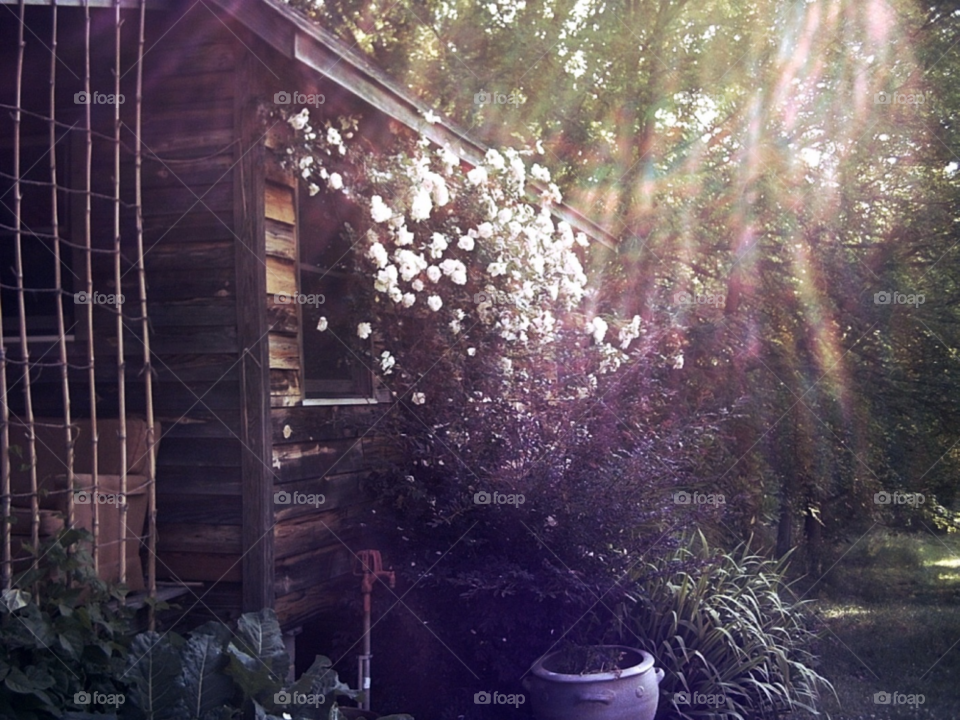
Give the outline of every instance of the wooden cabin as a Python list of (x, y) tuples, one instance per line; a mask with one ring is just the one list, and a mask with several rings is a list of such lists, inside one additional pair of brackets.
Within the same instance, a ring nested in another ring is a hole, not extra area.
[[(366, 548), (364, 477), (380, 459), (375, 422), (391, 404), (367, 368), (350, 363), (316, 331), (316, 306), (277, 303), (276, 293), (323, 293), (328, 303), (350, 302), (350, 278), (316, 272), (339, 247), (341, 227), (355, 209), (333, 194), (311, 196), (274, 161), (259, 109), (288, 93), (323, 96), (323, 116), (360, 115), (362, 131), (373, 140), (399, 128), (423, 133), (475, 165), (487, 150), (447, 124), (424, 122), (424, 106), (324, 29), (273, 0), (87, 0), (0, 1), (0, 229), (2, 332), (0, 364), (4, 515), (21, 514), (14, 533), (43, 539), (49, 495), (80, 487), (78, 477), (103, 490), (96, 468), (75, 466), (82, 455), (88, 465), (113, 466), (114, 487), (130, 491), (136, 453), (150, 456), (141, 466), (146, 507), (142, 531), (111, 538), (108, 509), (98, 508), (98, 544), (128, 549), (109, 556), (120, 577), (152, 594), (176, 584), (190, 589), (177, 600), (185, 610), (224, 618), (272, 605), (288, 631), (330, 610), (338, 596), (360, 591), (351, 569), (356, 551)], [(602, 230), (568, 207), (557, 214), (596, 239), (609, 240)], [(14, 582), (18, 543), (4, 534), (4, 585)], [(276, 503), (278, 491), (325, 496), (321, 507)], [(62, 466), (59, 490), (47, 488), (46, 454)], [(67, 522), (85, 518), (69, 495), (63, 510)], [(127, 441), (111, 443), (120, 462), (107, 457), (105, 431)], [(140, 432), (142, 446), (131, 446), (133, 432)], [(146, 581), (129, 577), (142, 569)], [(103, 568), (109, 553), (99, 548)]]

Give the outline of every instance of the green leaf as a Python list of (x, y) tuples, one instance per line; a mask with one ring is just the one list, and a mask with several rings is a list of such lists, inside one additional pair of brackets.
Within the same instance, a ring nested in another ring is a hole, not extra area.
[(182, 669), (180, 655), (170, 635), (161, 636), (155, 632), (145, 632), (136, 636), (131, 644), (126, 669), (123, 678), (129, 686), (128, 698), (132, 706), (141, 710), (147, 720), (164, 720), (176, 718), (179, 702), (183, 698)]
[(321, 694), (331, 699), (338, 695), (354, 699), (359, 696), (360, 692), (351, 688), (340, 681), (337, 673), (332, 668), (332, 663), (328, 657), (318, 655), (308, 670), (304, 672), (291, 688), (291, 692), (296, 692), (309, 695), (314, 694)]
[(218, 709), (230, 701), (234, 693), (233, 685), (230, 678), (224, 672), (227, 665), (228, 657), (224, 650), (230, 633), (222, 624), (211, 622), (197, 629), (186, 642), (181, 654), (182, 671), (181, 678), (184, 694), (181, 699), (182, 709), (181, 717), (202, 720), (209, 711)]
[(2, 606), (9, 612), (14, 612), (28, 605), (32, 599), (30, 594), (21, 590), (15, 589), (4, 589), (2, 592)]
[(235, 640), (230, 643), (227, 649), (230, 657), (227, 673), (237, 681), (246, 699), (255, 698), (268, 702), (273, 694), (281, 689), (289, 671), (290, 661), (275, 612), (270, 608), (256, 613), (244, 613), (239, 620)]

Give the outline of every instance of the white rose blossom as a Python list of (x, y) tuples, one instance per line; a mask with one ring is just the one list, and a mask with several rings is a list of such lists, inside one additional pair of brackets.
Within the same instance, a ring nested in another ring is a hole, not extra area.
[(587, 325), (586, 330), (588, 334), (592, 334), (594, 340), (598, 345), (602, 343), (608, 329), (608, 325), (601, 317), (594, 317)]
[(396, 361), (389, 351), (383, 351), (381, 354), (381, 368), (384, 374), (392, 374), (392, 369), (395, 365)]
[(369, 257), (374, 261), (378, 268), (384, 268), (389, 262), (389, 258), (385, 248), (378, 240), (370, 248), (368, 252)]
[(416, 221), (421, 221), (429, 218), (433, 206), (431, 200), (429, 191), (424, 188), (420, 188), (415, 192), (410, 209), (410, 218)]
[(530, 172), (531, 177), (542, 182), (550, 182), (550, 174), (548, 170), (538, 164), (534, 164), (531, 169)]
[(327, 330), (328, 326), (328, 321), (326, 317), (320, 317), (318, 322), (317, 329), (318, 331), (323, 332)]
[(505, 162), (503, 157), (494, 148), (487, 151), (485, 157), (485, 161), (488, 165), (496, 170), (503, 170), (505, 167)]
[(432, 295), (428, 297), (427, 302), (428, 307), (433, 311), (436, 312), (440, 310), (443, 304), (442, 299), (437, 295)]
[(366, 322), (360, 322), (357, 327), (357, 334), (360, 339), (364, 340), (370, 337), (372, 331), (372, 327), (370, 323)]
[(487, 181), (487, 173), (485, 169), (481, 167), (476, 167), (469, 171), (467, 174), (468, 181), (475, 186), (479, 186)]
[(412, 244), (415, 237), (413, 233), (408, 230), (405, 225), (401, 225), (397, 230), (396, 239), (397, 244), (403, 246)]
[(393, 213), (391, 209), (387, 207), (379, 195), (374, 195), (371, 199), (371, 217), (375, 222), (380, 223), (387, 221), (392, 217)]
[(299, 131), (304, 129), (307, 125), (309, 121), (309, 110), (305, 108), (298, 114), (290, 117), (287, 121), (294, 129)]
[(431, 252), (431, 257), (438, 260), (449, 245), (447, 238), (440, 233), (433, 233), (430, 246)]
[(411, 397), (412, 402), (417, 405), (423, 405), (426, 401), (425, 394), (421, 392), (414, 392)]

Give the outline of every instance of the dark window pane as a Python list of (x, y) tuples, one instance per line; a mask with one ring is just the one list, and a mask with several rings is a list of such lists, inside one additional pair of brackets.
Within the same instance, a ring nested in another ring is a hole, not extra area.
[[(365, 279), (347, 271), (346, 264), (351, 248), (343, 236), (343, 228), (354, 210), (339, 193), (322, 193), (312, 198), (301, 192), (300, 203), (300, 292), (307, 296), (323, 297), (323, 304), (306, 304), (302, 306), (304, 389), (307, 398), (372, 397), (372, 376), (366, 365), (368, 358), (359, 358), (349, 347), (356, 339), (356, 318), (362, 315), (360, 288)], [(327, 319), (327, 329), (323, 333), (317, 329), (321, 316)]]

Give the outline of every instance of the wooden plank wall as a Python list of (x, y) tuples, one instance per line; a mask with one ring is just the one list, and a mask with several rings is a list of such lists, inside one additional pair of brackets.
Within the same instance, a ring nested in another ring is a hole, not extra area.
[[(301, 341), (303, 331), (298, 304), (277, 302), (273, 295), (298, 293), (297, 178), (268, 166), (264, 186), (238, 174), (243, 153), (238, 134), (238, 110), (283, 89), (326, 94), (325, 116), (359, 113), (370, 123), (384, 120), (357, 98), (277, 56), (267, 45), (235, 27), (232, 32), (200, 3), (186, 13), (156, 13), (149, 20), (144, 75), (143, 141), (147, 152), (143, 166), (143, 218), (152, 348), (155, 354), (154, 404), (163, 432), (158, 454), (158, 578), (207, 582), (199, 612), (225, 620), (239, 612), (244, 602), (241, 583), (253, 566), (241, 560), (244, 548), (244, 468), (250, 469), (240, 441), (259, 423), (272, 444), (264, 477), (271, 490), (325, 495), (323, 506), (274, 505), (273, 596), (284, 627), (291, 627), (333, 610), (342, 597), (360, 597), (358, 580), (350, 574), (354, 553), (370, 546), (362, 528), (372, 509), (362, 484), (379, 456), (374, 425), (388, 406), (307, 406), (303, 405)], [(261, 303), (268, 327), (269, 410), (242, 423), (240, 303)], [(111, 315), (102, 312), (95, 321), (99, 407), (105, 417), (116, 391), (115, 330)], [(263, 235), (265, 297), (239, 297), (237, 289), (241, 236), (252, 227)], [(96, 192), (111, 193), (113, 170), (109, 143), (97, 140), (93, 175)], [(262, 194), (262, 223), (244, 224), (238, 193), (259, 187)], [(94, 243), (110, 244), (112, 216), (109, 201), (96, 201), (94, 211)], [(135, 323), (130, 322), (126, 346), (128, 379), (137, 380), (142, 350)], [(112, 268), (104, 257), (94, 262), (95, 287), (102, 292), (112, 292)], [(259, 70), (259, 79), (239, 91), (236, 74), (244, 59)], [(127, 272), (120, 289), (132, 300), (137, 297), (136, 272)], [(124, 188), (133, 188), (132, 156), (125, 153), (121, 173)], [(130, 384), (127, 410), (135, 414), (143, 411), (143, 399)], [(98, 70), (103, 88), (109, 86), (109, 43), (103, 40), (105, 62)], [(57, 410), (59, 386), (51, 381), (46, 397), (51, 415)], [(76, 410), (81, 414), (88, 395), (78, 372)], [(134, 237), (130, 210), (124, 213), (123, 237)], [(390, 549), (380, 547), (389, 566)], [(82, 242), (75, 226), (71, 239)]]
[(291, 300), (298, 292), (296, 213), (296, 180), (271, 167), (265, 187), (265, 226), (267, 291), (266, 304), (270, 328), (269, 341), (271, 406), (296, 405), (301, 399), (300, 306)]
[(275, 607), (284, 627), (291, 627), (326, 613), (332, 613), (344, 596), (354, 592), (360, 600), (358, 580), (352, 574), (355, 551), (366, 548), (363, 525), (370, 516), (370, 499), (363, 491), (363, 482), (377, 454), (367, 452), (369, 439), (364, 437), (384, 409), (376, 406), (305, 406), (301, 384), (302, 334), (316, 329), (302, 327), (299, 304), (277, 302), (275, 293), (295, 294), (301, 290), (296, 264), (299, 254), (297, 223), (297, 178), (270, 164), (265, 192), (265, 221), (267, 273), (272, 419), (272, 464), (276, 491), (325, 496), (322, 506), (277, 505), (274, 538), (275, 572)]
[(164, 430), (158, 457), (158, 578), (217, 582), (209, 610), (224, 619), (240, 610), (242, 536), (240, 383), (235, 252), (239, 229), (235, 211), (236, 134), (235, 69), (243, 50), (224, 25), (214, 20), (202, 6), (196, 6), (170, 28), (162, 23), (152, 29), (160, 43), (145, 63), (144, 123), (143, 136), (151, 156), (144, 161), (144, 219), (149, 306), (158, 379), (154, 386), (156, 412)]

